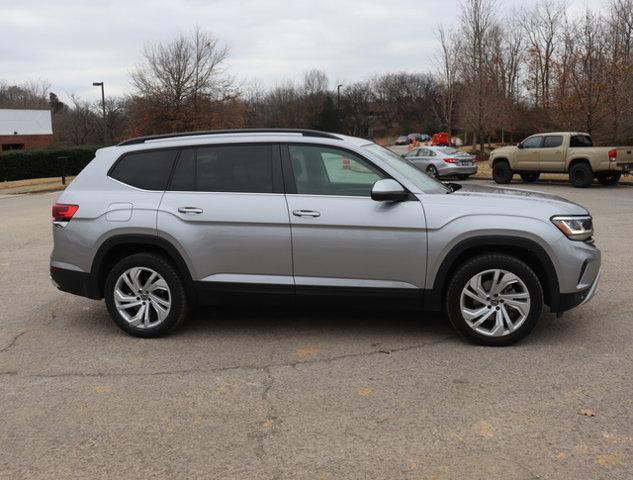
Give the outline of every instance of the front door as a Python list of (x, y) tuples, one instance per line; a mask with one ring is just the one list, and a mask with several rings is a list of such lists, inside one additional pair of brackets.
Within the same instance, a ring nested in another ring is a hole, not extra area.
[(515, 165), (515, 169), (522, 171), (538, 171), (540, 167), (540, 163), (539, 161), (541, 148), (543, 137), (541, 136), (533, 136), (524, 140), (521, 144), (522, 148), (518, 149), (515, 155), (516, 160)]
[(170, 184), (160, 204), (157, 221), (158, 233), (179, 248), (189, 267), (195, 281), (219, 284), (232, 284), (285, 285), (292, 292), (292, 255), (290, 229), (287, 206), (283, 192), (279, 146), (272, 144), (226, 144), (183, 149), (180, 153)]
[(419, 288), (424, 288), (426, 264), (426, 227), (423, 209), (420, 201), (385, 202), (375, 201), (370, 198), (372, 186), (377, 180), (389, 177), (366, 159), (350, 151), (321, 145), (289, 144), (285, 150), (282, 146), (283, 165), (292, 235), (294, 276), (297, 292), (314, 287), (367, 287), (377, 289), (410, 289), (413, 293)]

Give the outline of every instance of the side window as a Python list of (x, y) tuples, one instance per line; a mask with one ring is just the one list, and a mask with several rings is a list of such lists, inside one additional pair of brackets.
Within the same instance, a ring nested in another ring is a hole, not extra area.
[(430, 156), (430, 150), (426, 149), (420, 149), (419, 154), (419, 156), (423, 157), (427, 157)]
[(570, 139), (570, 147), (592, 147), (593, 143), (591, 137), (587, 135), (573, 135)]
[(553, 148), (562, 146), (563, 138), (562, 136), (546, 136), (544, 139), (543, 144), (543, 148)]
[(170, 190), (179, 191), (195, 191), (249, 193), (273, 193), (272, 152), (272, 145), (222, 145), (205, 147), (196, 149), (183, 149), (173, 174)]
[(109, 176), (121, 182), (134, 187), (146, 190), (160, 191), (165, 190), (177, 150), (156, 150), (156, 151), (133, 153), (126, 155), (118, 161), (110, 172)]
[(405, 157), (409, 158), (410, 157), (415, 157), (420, 155), (420, 153), (418, 153), (422, 150), (415, 149), (411, 151), (407, 153), (406, 153)]
[(527, 149), (534, 148), (540, 148), (541, 146), (542, 138), (544, 137), (538, 136), (534, 136), (536, 137), (531, 137), (527, 139), (522, 142), (523, 148)]
[(294, 145), (289, 145), (289, 153), (298, 194), (357, 196), (369, 197), (374, 183), (378, 180), (387, 177), (369, 162), (350, 152), (324, 146)]

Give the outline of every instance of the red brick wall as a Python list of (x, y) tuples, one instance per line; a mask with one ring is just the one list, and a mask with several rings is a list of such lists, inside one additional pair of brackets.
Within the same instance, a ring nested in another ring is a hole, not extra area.
[(53, 135), (9, 135), (1, 136), (0, 134), (0, 154), (2, 150), (2, 145), (7, 144), (24, 144), (24, 149), (43, 148), (47, 148), (53, 140)]

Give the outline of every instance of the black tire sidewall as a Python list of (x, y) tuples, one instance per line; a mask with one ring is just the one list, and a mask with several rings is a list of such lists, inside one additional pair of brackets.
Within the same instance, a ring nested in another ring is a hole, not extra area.
[[(184, 286), (175, 268), (165, 259), (161, 256), (149, 253), (139, 253), (127, 257), (118, 262), (110, 271), (106, 279), (104, 291), (105, 302), (111, 317), (118, 327), (127, 333), (136, 337), (149, 338), (157, 337), (165, 334), (181, 323), (187, 315), (188, 304)], [(171, 300), (170, 312), (165, 320), (158, 325), (147, 329), (139, 329), (129, 324), (119, 313), (115, 305), (113, 292), (115, 284), (121, 274), (132, 267), (148, 267), (160, 274), (167, 283), (170, 290)]]
[(434, 165), (428, 165), (425, 172), (434, 178), (439, 178), (439, 173)]
[(496, 183), (501, 184), (507, 184), (511, 182), (513, 174), (508, 163), (505, 161), (499, 161), (493, 164), (493, 179)]
[[(503, 346), (510, 345), (522, 339), (530, 333), (536, 325), (542, 313), (543, 307), (543, 291), (540, 281), (532, 269), (522, 261), (513, 256), (502, 254), (490, 254), (476, 257), (466, 262), (454, 273), (449, 284), (446, 296), (446, 310), (452, 324), (457, 331), (469, 340), (480, 345), (491, 346)], [(525, 284), (530, 294), (531, 305), (529, 314), (525, 321), (515, 332), (503, 337), (490, 337), (472, 330), (463, 317), (460, 306), (460, 300), (462, 289), (471, 278), (478, 273), (494, 268), (500, 268), (511, 272), (518, 276)]]
[[(594, 178), (594, 174), (591, 168), (588, 164), (583, 162), (584, 163), (577, 163), (572, 166), (569, 171), (570, 182), (574, 187), (579, 188), (585, 188), (590, 186)], [(577, 178), (580, 174), (581, 178)]]

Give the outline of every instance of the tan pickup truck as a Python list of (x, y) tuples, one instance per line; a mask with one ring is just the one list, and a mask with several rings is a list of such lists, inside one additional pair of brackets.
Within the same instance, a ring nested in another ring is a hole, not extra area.
[(493, 173), (493, 178), (496, 183), (505, 184), (511, 181), (515, 172), (526, 182), (536, 182), (541, 173), (568, 173), (572, 185), (576, 187), (589, 187), (595, 178), (603, 185), (616, 185), (623, 174), (633, 174), (633, 147), (594, 147), (591, 136), (585, 133), (573, 132), (555, 132), (532, 135), (515, 146), (502, 147), (492, 151), (489, 160)]

